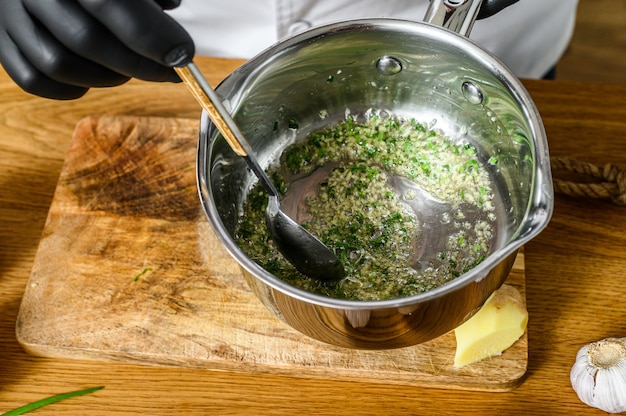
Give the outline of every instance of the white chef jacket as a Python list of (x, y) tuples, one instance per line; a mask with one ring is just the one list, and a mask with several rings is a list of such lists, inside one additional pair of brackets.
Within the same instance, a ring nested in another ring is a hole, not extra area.
[[(190, 34), (195, 41), (197, 55), (248, 59), (280, 40), (315, 26), (356, 18), (391, 17), (422, 21), (430, 0), (224, 0), (183, 0), (179, 7), (169, 12)], [(566, 49), (574, 29), (577, 0), (521, 0), (491, 17), (477, 21), (474, 25), (470, 37), (504, 62), (519, 78), (540, 78), (554, 66)]]

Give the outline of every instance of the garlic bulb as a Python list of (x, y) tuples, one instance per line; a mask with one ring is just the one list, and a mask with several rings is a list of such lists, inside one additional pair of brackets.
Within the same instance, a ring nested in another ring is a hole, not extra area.
[(583, 346), (577, 354), (576, 361), (570, 372), (570, 381), (580, 400), (592, 407), (598, 408), (610, 413), (618, 413), (626, 411), (626, 338), (608, 338)]

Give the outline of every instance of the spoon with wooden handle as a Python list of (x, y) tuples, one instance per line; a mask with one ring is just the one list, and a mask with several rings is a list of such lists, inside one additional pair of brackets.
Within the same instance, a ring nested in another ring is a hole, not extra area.
[(243, 157), (248, 166), (257, 177), (270, 195), (265, 213), (266, 223), (272, 237), (284, 257), (300, 272), (310, 277), (323, 281), (339, 280), (345, 276), (345, 271), (341, 263), (332, 250), (284, 213), (280, 208), (279, 193), (254, 156), (250, 145), (222, 103), (220, 99), (201, 72), (194, 63), (190, 63), (185, 66), (175, 68), (177, 73), (206, 112), (231, 148), (238, 156)]

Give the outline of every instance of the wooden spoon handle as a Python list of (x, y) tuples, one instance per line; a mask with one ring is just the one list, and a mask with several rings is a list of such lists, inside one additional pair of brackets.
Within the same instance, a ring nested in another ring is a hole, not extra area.
[(202, 75), (193, 62), (184, 67), (174, 67), (175, 70), (205, 111), (207, 112), (212, 121), (236, 154), (243, 157), (248, 156), (250, 147), (245, 138), (229, 115), (219, 98), (208, 82)]
[(254, 156), (250, 145), (240, 130), (237, 125), (223, 105), (220, 99), (201, 72), (193, 62), (186, 66), (174, 68), (193, 95), (207, 113), (224, 138), (235, 153), (244, 159), (248, 165), (271, 195), (276, 196), (280, 194)]

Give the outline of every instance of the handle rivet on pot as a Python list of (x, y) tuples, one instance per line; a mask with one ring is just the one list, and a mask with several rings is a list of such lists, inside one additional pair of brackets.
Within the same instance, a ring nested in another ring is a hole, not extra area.
[(379, 72), (384, 75), (393, 75), (398, 73), (402, 71), (402, 65), (401, 61), (397, 58), (390, 56), (385, 55), (379, 58), (376, 63), (376, 67)]
[(482, 91), (477, 85), (472, 82), (467, 81), (462, 84), (461, 90), (464, 96), (470, 103), (475, 104), (480, 104), (483, 102), (484, 98)]

